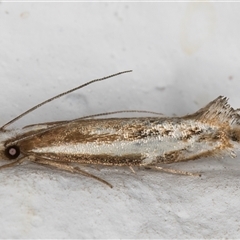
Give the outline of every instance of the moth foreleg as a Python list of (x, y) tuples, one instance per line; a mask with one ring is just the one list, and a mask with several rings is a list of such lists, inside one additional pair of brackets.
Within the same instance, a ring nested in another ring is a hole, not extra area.
[(112, 188), (113, 186), (111, 184), (104, 180), (98, 177), (83, 170), (78, 167), (76, 167), (63, 163), (55, 162), (51, 160), (39, 159), (35, 159), (37, 160), (33, 160), (33, 162), (40, 164), (51, 166), (56, 168), (59, 169), (73, 173), (79, 173), (85, 176), (93, 178), (107, 185)]
[(172, 169), (160, 167), (161, 166), (146, 166), (152, 169), (154, 169), (165, 172), (175, 174), (185, 175), (192, 176), (199, 176), (200, 178), (201, 174), (199, 173), (194, 173), (186, 171)]
[(0, 170), (4, 168), (12, 167), (13, 166), (19, 165), (27, 159), (25, 156), (11, 163), (0, 166)]

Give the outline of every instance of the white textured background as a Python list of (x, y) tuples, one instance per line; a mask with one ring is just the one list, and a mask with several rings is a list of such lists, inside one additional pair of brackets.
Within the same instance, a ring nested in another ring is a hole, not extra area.
[[(0, 7), (0, 124), (4, 123), (40, 101), (92, 79), (101, 77), (123, 70), (134, 69), (132, 73), (90, 86), (54, 102), (22, 119), (16, 126), (20, 127), (31, 123), (69, 119), (94, 113), (125, 109), (142, 109), (162, 112), (168, 115), (192, 113), (219, 95), (229, 96), (232, 107), (240, 107), (240, 3), (60, 3), (11, 3), (1, 2)], [(141, 169), (134, 175), (129, 169), (107, 168), (89, 170), (115, 185), (112, 189), (92, 179), (30, 164), (0, 171), (0, 238), (206, 238), (240, 238), (240, 156), (236, 159), (206, 159), (174, 165), (172, 168), (204, 172), (202, 178), (173, 175)]]

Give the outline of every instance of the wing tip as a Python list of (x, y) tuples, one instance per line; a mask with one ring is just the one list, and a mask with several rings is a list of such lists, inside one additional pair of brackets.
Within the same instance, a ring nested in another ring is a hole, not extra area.
[(240, 123), (240, 116), (239, 114), (240, 110), (238, 109), (234, 109), (230, 106), (228, 102), (228, 98), (224, 96), (219, 96), (204, 107), (199, 110), (194, 114), (191, 116), (194, 117), (198, 120), (205, 122), (218, 123), (223, 124), (221, 123), (226, 123), (228, 122), (229, 124)]

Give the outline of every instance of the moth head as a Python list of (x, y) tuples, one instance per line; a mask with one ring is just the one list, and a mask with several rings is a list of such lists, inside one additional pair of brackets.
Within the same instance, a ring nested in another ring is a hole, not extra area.
[(17, 159), (20, 155), (21, 152), (19, 146), (16, 144), (11, 144), (11, 139), (12, 139), (14, 135), (10, 132), (4, 131), (5, 132), (0, 132), (0, 160), (17, 160)]
[(10, 145), (6, 146), (2, 144), (0, 144), (0, 160), (17, 160), (17, 159), (20, 155), (20, 150), (19, 146), (15, 145)]
[(17, 159), (19, 157), (20, 153), (20, 148), (16, 145), (9, 145), (11, 146), (7, 146), (4, 150), (4, 154), (6, 158), (6, 159), (11, 160)]

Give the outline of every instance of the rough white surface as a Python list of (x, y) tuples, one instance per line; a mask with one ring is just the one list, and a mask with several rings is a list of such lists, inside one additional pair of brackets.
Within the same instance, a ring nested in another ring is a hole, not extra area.
[[(94, 113), (125, 109), (142, 109), (162, 112), (167, 115), (192, 113), (219, 95), (229, 96), (232, 107), (240, 107), (239, 93), (240, 85), (240, 26), (239, 3), (215, 3), (200, 3), (0, 3), (0, 93), (1, 113), (0, 124), (4, 123), (30, 107), (47, 98), (92, 79), (101, 77), (123, 70), (134, 69), (133, 73), (87, 87), (46, 106), (21, 120), (16, 126), (20, 127), (30, 123), (69, 119)], [(202, 178), (173, 175), (141, 169), (134, 174), (128, 169), (114, 168), (90, 169), (91, 172), (103, 178), (115, 186), (112, 189), (92, 179), (30, 164), (26, 164), (15, 168), (2, 170), (0, 174), (0, 238), (240, 238), (240, 196), (239, 181), (240, 157), (233, 159), (206, 159), (174, 165), (172, 168), (203, 172)]]

